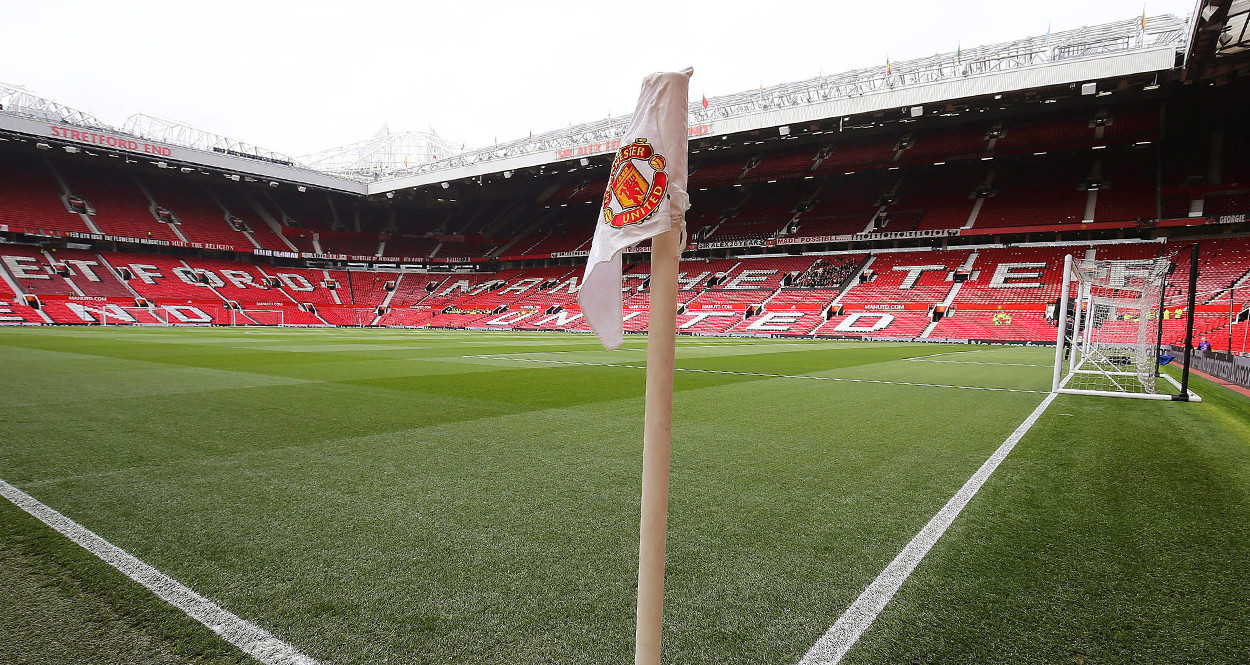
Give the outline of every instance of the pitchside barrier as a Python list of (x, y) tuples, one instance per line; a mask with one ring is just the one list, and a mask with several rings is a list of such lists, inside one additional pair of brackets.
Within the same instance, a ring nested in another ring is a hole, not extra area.
[[(1250, 388), (1250, 356), (1242, 355), (1233, 355), (1219, 351), (1205, 351), (1196, 349), (1191, 351), (1190, 358), (1190, 366), (1194, 369), (1231, 383)], [(1173, 345), (1172, 350), (1174, 354), (1183, 352), (1183, 347)]]

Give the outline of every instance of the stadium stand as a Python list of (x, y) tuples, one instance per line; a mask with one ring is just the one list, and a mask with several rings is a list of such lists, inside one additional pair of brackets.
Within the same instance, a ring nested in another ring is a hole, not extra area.
[(231, 188), (209, 189), (215, 199), (224, 207), (227, 215), (238, 220), (251, 237), (262, 249), (282, 251), (292, 251), (294, 247), (286, 242), (282, 238), (261, 215), (258, 211), (259, 205), (242, 191)]
[[(1244, 158), (1250, 132), (1232, 122), (1217, 130), (1203, 122), (1212, 107), (1234, 108), (1248, 88), (1235, 78), (1220, 86), (1188, 86), (1174, 79), (1153, 92), (1158, 76), (1100, 78), (1095, 95), (1062, 85), (847, 115), (764, 130), (691, 136), (689, 248), (680, 266), (678, 331), (688, 334), (803, 335), (822, 337), (1052, 342), (1064, 255), (1134, 260), (1169, 255), (1176, 265), (1167, 294), (1166, 342), (1182, 337), (1190, 242), (1201, 244), (1195, 330), (1219, 348), (1244, 348), (1247, 322), (1229, 322), (1230, 289), (1250, 289), (1250, 168)], [(141, 323), (157, 322), (163, 307), (180, 307), (186, 323), (438, 327), (587, 331), (576, 298), (603, 194), (602, 170), (611, 154), (430, 183), (385, 198), (227, 174), (129, 159), (106, 159), (17, 142), (0, 146), (0, 323), (93, 323), (111, 305)], [(637, 251), (626, 256), (622, 298), (628, 332), (647, 329), (650, 267)]]
[(0, 223), (32, 228), (79, 232), (91, 232), (80, 214), (69, 211), (61, 200), (61, 189), (48, 168), (40, 159), (12, 153), (0, 152)]
[(188, 186), (166, 178), (149, 178), (144, 183), (158, 207), (169, 211), (179, 221), (179, 229), (187, 241), (208, 243), (250, 252), (255, 246), (245, 233), (232, 227), (226, 218), (226, 213), (210, 196), (207, 191), (194, 185)]
[(861, 282), (850, 285), (839, 299), (839, 304), (856, 311), (875, 307), (912, 308), (925, 309), (942, 301), (954, 287), (953, 273), (967, 261), (970, 253), (967, 249), (946, 251), (882, 253), (872, 257), (861, 274)]
[(991, 192), (984, 200), (975, 221), (976, 227), (1034, 226), (1079, 223), (1084, 219), (1087, 203), (1085, 184), (1091, 170), (1093, 159), (1083, 155), (1066, 155), (1062, 156), (1025, 157), (1019, 161), (996, 168)]
[(89, 167), (76, 163), (66, 163), (58, 167), (72, 192), (86, 201), (95, 211), (91, 218), (102, 233), (132, 238), (161, 240), (179, 242), (185, 240), (172, 228), (174, 224), (158, 222), (154, 210), (154, 206), (141, 189), (134, 175), (114, 168), (100, 167)]

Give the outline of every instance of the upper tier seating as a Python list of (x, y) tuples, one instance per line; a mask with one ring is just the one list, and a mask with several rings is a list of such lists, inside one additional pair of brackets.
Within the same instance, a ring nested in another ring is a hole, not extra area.
[(897, 146), (900, 136), (893, 135), (871, 137), (866, 139), (842, 139), (828, 145), (825, 150), (826, 154), (817, 167), (816, 173), (832, 173), (864, 170), (891, 162), (897, 150)]
[(1082, 186), (1091, 170), (1092, 159), (1078, 156), (1051, 157), (1047, 156), (1027, 165), (1019, 163), (997, 167), (992, 189), (997, 193), (985, 199), (975, 222), (977, 228), (1060, 224), (1081, 222), (1084, 216), (1088, 194)]
[(132, 174), (111, 168), (89, 168), (82, 164), (68, 163), (59, 167), (73, 194), (85, 199), (97, 212), (91, 218), (102, 233), (133, 238), (165, 240), (178, 242), (181, 238), (171, 229), (169, 224), (158, 222), (151, 209), (152, 205), (139, 187)]
[(754, 179), (805, 173), (812, 170), (817, 152), (817, 148), (809, 147), (802, 147), (796, 149), (766, 153), (762, 158), (757, 166), (747, 171), (747, 177)]
[(995, 143), (994, 152), (999, 154), (1017, 151), (1043, 151), (1073, 145), (1091, 143), (1094, 139), (1094, 128), (1090, 126), (1092, 121), (1092, 114), (1084, 111), (1061, 114), (1047, 114), (1026, 118), (1011, 119), (1002, 123), (1002, 135)]
[(748, 163), (748, 158), (742, 155), (735, 155), (727, 157), (716, 157), (715, 153), (709, 152), (697, 162), (692, 160), (690, 167), (689, 184), (692, 189), (702, 187), (725, 184), (736, 180), (740, 178)]
[(383, 256), (392, 257), (406, 257), (417, 258), (428, 257), (439, 242), (431, 238), (405, 237), (393, 237), (385, 241), (383, 248)]
[[(893, 206), (902, 209), (919, 211), (920, 219), (915, 230), (955, 229), (962, 227), (967, 222), (976, 200), (973, 195), (977, 185), (985, 179), (984, 169), (964, 168), (954, 165), (942, 165), (904, 177)], [(886, 226), (887, 231), (894, 230)]]
[(5, 152), (0, 154), (0, 224), (43, 229), (79, 232), (85, 233), (90, 231), (79, 214), (68, 211), (60, 199), (61, 190), (43, 160)]
[(885, 171), (843, 177), (828, 183), (815, 194), (812, 207), (799, 217), (799, 228), (796, 237), (814, 237), (860, 233), (865, 231), (882, 201), (882, 197), (888, 193), (900, 179), (895, 172)]
[(987, 141), (985, 125), (973, 124), (928, 132), (919, 134), (914, 138), (914, 142), (905, 152), (902, 159), (907, 161), (920, 163), (936, 161), (971, 159), (979, 157), (986, 152)]
[(211, 190), (216, 199), (225, 207), (229, 214), (239, 219), (250, 229), (250, 235), (265, 249), (283, 251), (291, 251), (291, 247), (262, 219), (242, 191), (235, 188), (215, 188)]
[(328, 254), (336, 254), (354, 256), (376, 256), (381, 241), (375, 236), (335, 236), (330, 238), (322, 237), (320, 241), (323, 251)]
[(1155, 162), (1152, 153), (1140, 149), (1120, 154), (1112, 153), (1102, 163), (1102, 182), (1098, 191), (1094, 217), (1094, 221), (1128, 221), (1156, 218), (1156, 211), (1154, 198), (1155, 184)]
[(157, 204), (173, 213), (180, 222), (179, 229), (188, 241), (219, 244), (250, 252), (255, 246), (243, 232), (233, 229), (227, 221), (223, 210), (201, 186), (168, 179), (149, 177), (144, 182)]

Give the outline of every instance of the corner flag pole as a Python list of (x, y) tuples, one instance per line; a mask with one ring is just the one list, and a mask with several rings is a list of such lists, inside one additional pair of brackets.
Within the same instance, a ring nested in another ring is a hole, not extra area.
[(660, 661), (670, 462), (676, 326), (677, 279), (679, 262), (680, 223), (676, 229), (665, 232), (652, 239), (650, 295), (641, 509), (639, 570), (635, 665), (659, 665)]
[(633, 118), (623, 136), (611, 169), (578, 300), (584, 316), (607, 351), (619, 348), (623, 342), (622, 289), (622, 254), (629, 248), (648, 238), (652, 243), (644, 431), (635, 665), (659, 665), (660, 661), (671, 442), (678, 275), (679, 260), (685, 232), (684, 213), (689, 207), (688, 182), (689, 80), (694, 70), (687, 68), (679, 72), (658, 72), (645, 77)]

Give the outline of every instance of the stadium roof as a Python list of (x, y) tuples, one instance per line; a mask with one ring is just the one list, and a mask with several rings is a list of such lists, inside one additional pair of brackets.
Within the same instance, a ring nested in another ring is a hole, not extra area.
[[(1195, 23), (1164, 14), (1057, 32), (751, 90), (692, 102), (689, 111), (692, 136), (715, 136), (1020, 90), (1170, 70), (1176, 67), (1178, 56), (1187, 57)], [(368, 140), (295, 158), (180, 123), (141, 114), (132, 115), (121, 130), (109, 126), (87, 113), (39, 96), (23, 88), (0, 84), (0, 130), (61, 142), (93, 145), (104, 150), (120, 148), (171, 168), (211, 168), (237, 180), (239, 174), (360, 194), (374, 194), (467, 178), (612, 153), (631, 116), (611, 117), (465, 152), (433, 133), (383, 131)], [(1250, 0), (1237, 0), (1231, 5), (1241, 8), (1241, 32), (1221, 34), (1221, 49), (1245, 48), (1245, 9)], [(1201, 2), (1200, 12), (1221, 1)]]
[(108, 125), (99, 120), (89, 113), (75, 109), (59, 102), (43, 97), (24, 87), (0, 82), (0, 109), (10, 114), (39, 120), (64, 123), (78, 127), (98, 129), (107, 129)]
[[(699, 99), (690, 104), (689, 113), (692, 135), (719, 135), (986, 94), (1172, 69), (1178, 53), (1185, 54), (1189, 33), (1187, 22), (1170, 15), (1135, 19), (965, 49), (924, 58), (902, 61), (707, 99), (707, 109)], [(624, 133), (631, 115), (585, 123), (393, 171), (370, 186), (370, 194), (580, 158), (611, 152), (612, 141)]]
[(432, 129), (428, 132), (404, 132), (392, 133), (385, 125), (375, 136), (367, 140), (314, 153), (298, 158), (301, 163), (316, 170), (362, 180), (376, 180), (397, 170), (457, 155), (463, 152), (464, 145), (455, 145), (436, 134)]

